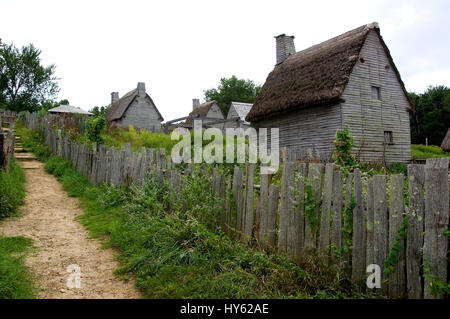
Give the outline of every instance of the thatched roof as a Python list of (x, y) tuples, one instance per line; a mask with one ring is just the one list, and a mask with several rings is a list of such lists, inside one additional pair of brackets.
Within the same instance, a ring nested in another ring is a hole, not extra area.
[[(199, 119), (202, 119), (206, 117), (210, 109), (216, 104), (221, 112), (222, 112), (219, 105), (217, 101), (213, 100), (213, 101), (206, 102), (199, 105), (191, 112), (190, 111), (189, 116), (196, 115), (198, 115)], [(192, 119), (188, 118), (187, 120), (186, 118), (186, 124), (192, 124)]]
[(359, 57), (360, 52), (369, 32), (373, 29), (379, 36), (382, 44), (406, 96), (407, 93), (398, 71), (394, 64), (388, 49), (380, 35), (378, 24), (372, 23), (355, 29), (336, 37), (289, 56), (270, 73), (246, 119), (248, 121), (259, 120), (277, 114), (317, 105), (332, 104), (340, 101), (354, 66)]
[[(114, 121), (120, 119), (128, 108), (133, 102), (138, 95), (138, 88), (132, 90), (110, 105), (105, 114), (105, 117), (108, 122)], [(158, 110), (155, 105), (156, 111), (160, 120), (162, 121), (164, 120), (162, 116)], [(150, 96), (146, 92), (146, 95), (154, 105), (153, 101)]]
[(441, 149), (445, 152), (450, 152), (450, 128), (449, 128), (443, 140), (441, 145)]
[(73, 114), (92, 115), (94, 115), (91, 113), (86, 111), (81, 109), (81, 108), (69, 105), (60, 105), (60, 106), (53, 108), (49, 109), (48, 112), (52, 114), (53, 113), (58, 113)]

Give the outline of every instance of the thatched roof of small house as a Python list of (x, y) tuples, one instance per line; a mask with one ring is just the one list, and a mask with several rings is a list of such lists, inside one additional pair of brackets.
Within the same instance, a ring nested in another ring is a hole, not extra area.
[[(138, 89), (136, 88), (126, 94), (116, 101), (110, 105), (105, 114), (105, 117), (108, 122), (114, 121), (120, 119), (128, 108), (133, 102), (138, 95)], [(155, 107), (157, 113), (160, 121), (164, 120), (158, 109)], [(150, 96), (146, 92), (146, 95), (152, 102), (154, 104)]]
[[(213, 101), (206, 102), (199, 105), (191, 112), (190, 111), (189, 116), (196, 115), (198, 115), (198, 118), (201, 119), (205, 118), (207, 115), (210, 109), (216, 104), (219, 108), (220, 112), (222, 112), (219, 105), (217, 101), (213, 100)], [(192, 119), (188, 118), (187, 120), (186, 118), (186, 124), (193, 124)]]
[(443, 140), (441, 145), (441, 149), (445, 152), (450, 152), (450, 128), (449, 128)]
[(94, 115), (91, 113), (86, 111), (81, 109), (81, 108), (69, 105), (60, 105), (60, 106), (53, 108), (52, 108), (47, 111), (51, 114), (57, 114), (55, 113), (62, 114), (73, 114), (90, 115)]
[(367, 36), (371, 30), (377, 32), (389, 60), (406, 96), (407, 92), (387, 47), (382, 38), (377, 23), (372, 23), (355, 29), (299, 52), (289, 56), (270, 73), (246, 119), (248, 121), (260, 120), (278, 114), (313, 106), (331, 104), (339, 102), (343, 93)]

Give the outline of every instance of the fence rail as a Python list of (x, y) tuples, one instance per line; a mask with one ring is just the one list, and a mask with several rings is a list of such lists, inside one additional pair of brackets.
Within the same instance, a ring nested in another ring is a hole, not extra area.
[[(427, 159), (426, 165), (409, 164), (407, 175), (377, 175), (367, 179), (358, 169), (346, 175), (335, 164), (284, 162), (281, 187), (271, 183), (271, 175), (260, 175), (260, 185), (254, 185), (255, 164), (246, 164), (245, 170), (236, 165), (232, 177), (221, 175), (215, 168), (212, 174), (205, 173), (205, 178), (211, 178), (220, 217), (218, 221), (226, 233), (243, 241), (255, 240), (263, 247), (285, 253), (295, 262), (317, 254), (328, 262), (339, 265), (348, 271), (353, 281), (357, 282), (365, 278), (367, 265), (374, 264), (380, 265), (382, 278), (381, 290), (392, 297), (425, 298), (445, 298), (442, 292), (432, 293), (437, 281), (448, 283), (448, 239), (445, 235), (449, 221), (449, 193), (448, 158)], [(189, 177), (190, 168), (183, 172), (176, 169), (164, 149), (158, 150), (142, 148), (141, 152), (132, 152), (130, 143), (120, 149), (99, 145), (92, 148), (72, 142), (59, 131), (55, 131), (45, 119), (40, 119), (34, 114), (26, 114), (26, 125), (33, 129), (42, 128), (47, 143), (53, 152), (72, 162), (75, 169), (95, 184), (119, 185), (125, 183), (143, 183), (150, 171), (154, 171), (157, 178), (171, 185), (175, 192), (170, 196), (177, 196), (184, 180)]]

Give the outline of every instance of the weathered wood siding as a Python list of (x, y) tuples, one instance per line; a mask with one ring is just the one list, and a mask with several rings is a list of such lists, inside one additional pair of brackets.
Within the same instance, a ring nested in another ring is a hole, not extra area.
[(152, 101), (146, 96), (137, 96), (135, 99), (125, 112), (122, 118), (114, 122), (115, 126), (126, 128), (133, 124), (133, 127), (140, 129), (145, 129), (149, 131), (156, 132), (161, 132), (161, 123), (156, 107)]
[[(398, 162), (408, 162), (411, 158), (411, 149), (409, 115), (407, 109), (409, 105), (407, 99), (395, 74), (392, 66), (381, 44), (377, 32), (371, 31), (368, 35), (360, 54), (364, 61), (359, 60), (352, 71), (349, 82), (342, 97), (345, 101), (342, 105), (342, 112), (343, 126), (348, 125), (353, 136), (355, 144), (354, 153), (359, 155), (360, 160), (364, 162), (381, 161), (384, 157), (387, 163)], [(393, 144), (384, 144), (384, 131), (393, 131)], [(381, 100), (372, 99), (371, 86), (380, 87)]]
[[(210, 109), (207, 114), (206, 117), (209, 118), (221, 119), (225, 119), (223, 114), (220, 108), (217, 104), (214, 104)], [(210, 125), (210, 126), (221, 129), (222, 130), (224, 126), (224, 123), (218, 123)], [(213, 120), (204, 120), (205, 125), (206, 124), (209, 122), (215, 121)]]
[[(258, 128), (279, 128), (280, 148), (285, 147), (295, 151), (300, 151), (300, 156), (315, 156), (324, 159), (329, 159), (334, 149), (333, 142), (336, 130), (341, 128), (341, 119), (340, 104), (329, 106), (320, 106), (308, 108), (271, 118), (262, 121), (251, 123)], [(271, 137), (268, 131), (268, 145), (270, 145)]]
[[(230, 121), (225, 123), (225, 128), (241, 128), (245, 130), (249, 128), (251, 126), (238, 119), (234, 120), (236, 121)], [(239, 114), (236, 111), (233, 105), (231, 105), (227, 117), (227, 119), (232, 119), (239, 118)]]

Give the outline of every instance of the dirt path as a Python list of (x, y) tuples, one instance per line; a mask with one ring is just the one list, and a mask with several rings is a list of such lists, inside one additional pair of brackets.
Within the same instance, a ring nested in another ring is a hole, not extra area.
[[(45, 172), (43, 163), (33, 160), (28, 160), (21, 163), (25, 170), (27, 182), (26, 187), (27, 193), (24, 204), (21, 208), (21, 217), (17, 219), (10, 219), (0, 223), (0, 233), (6, 236), (23, 236), (33, 239), (33, 243), (38, 249), (27, 258), (26, 263), (38, 278), (41, 289), (38, 298), (141, 298), (140, 294), (134, 286), (134, 280), (127, 283), (113, 276), (113, 271), (117, 266), (112, 249), (100, 249), (101, 244), (99, 240), (89, 238), (89, 233), (74, 218), (83, 212), (77, 207), (78, 202), (77, 198), (70, 198), (55, 177)], [(67, 272), (67, 267), (72, 264), (80, 266), (81, 276), (81, 288), (67, 288), (67, 279), (71, 274)]]

